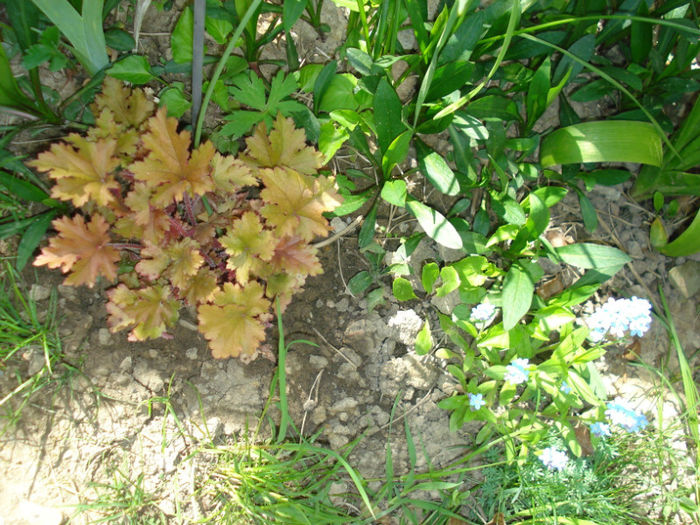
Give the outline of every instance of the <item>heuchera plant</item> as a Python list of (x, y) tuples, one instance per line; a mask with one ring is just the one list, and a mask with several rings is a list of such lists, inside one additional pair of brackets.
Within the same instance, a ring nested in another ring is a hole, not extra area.
[(322, 156), (306, 144), (304, 131), (295, 129), (292, 120), (278, 117), (270, 134), (262, 122), (247, 141), (247, 150), (238, 158), (220, 155), (209, 141), (190, 152), (190, 132), (177, 132), (177, 119), (167, 117), (165, 107), (157, 110), (140, 89), (132, 90), (108, 78), (92, 109), (97, 123), (85, 136), (70, 134), (65, 143), (55, 144), (30, 164), (55, 180), (52, 197), (71, 202), (82, 211), (71, 218), (63, 217), (52, 221), (57, 233), (33, 263), (68, 272), (65, 285), (94, 285), (99, 275), (116, 284), (108, 292), (108, 325), (113, 332), (130, 327), (130, 341), (161, 337), (177, 320), (181, 305), (196, 306), (200, 331), (208, 339), (214, 358), (251, 356), (263, 340), (272, 302), (278, 297), (283, 308), (303, 285), (307, 275), (318, 275), (322, 270), (311, 240), (329, 233), (329, 224), (323, 215), (340, 204), (333, 177), (317, 176)]

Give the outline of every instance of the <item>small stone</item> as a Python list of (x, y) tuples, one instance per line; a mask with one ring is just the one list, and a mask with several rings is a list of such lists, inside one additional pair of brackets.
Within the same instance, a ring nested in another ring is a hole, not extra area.
[(112, 341), (111, 335), (108, 329), (106, 328), (100, 328), (98, 332), (98, 341), (101, 346), (105, 346), (110, 344)]
[(51, 289), (47, 287), (43, 286), (39, 284), (33, 284), (30, 289), (29, 294), (29, 298), (33, 301), (41, 301), (47, 299), (51, 293)]
[(160, 353), (157, 349), (155, 349), (152, 348), (148, 350), (148, 354), (151, 359), (157, 359)]
[(345, 297), (338, 301), (335, 305), (335, 309), (342, 313), (343, 312), (347, 312), (349, 308), (349, 301), (347, 297)]
[(338, 414), (338, 413), (351, 411), (358, 406), (358, 401), (351, 397), (347, 397), (333, 404), (334, 405), (328, 409), (331, 414)]
[(164, 380), (160, 375), (158, 371), (153, 369), (144, 361), (139, 361), (134, 367), (133, 374), (134, 378), (141, 384), (153, 392), (158, 392), (162, 390), (164, 386)]
[(185, 352), (186, 357), (191, 360), (196, 360), (198, 352), (198, 348), (196, 347), (190, 347), (192, 348), (188, 348)]
[(76, 288), (72, 286), (60, 285), (57, 287), (58, 295), (69, 301), (75, 302), (78, 298), (78, 296)]
[(347, 422), (349, 417), (347, 412), (342, 412), (338, 414), (338, 419), (342, 422)]
[(309, 357), (309, 364), (312, 368), (317, 369), (322, 369), (328, 367), (328, 359), (323, 356), (313, 355)]
[(700, 289), (700, 262), (689, 260), (683, 264), (672, 268), (669, 272), (669, 277), (672, 283), (681, 293), (685, 298), (689, 298), (697, 294)]
[(119, 366), (120, 371), (125, 372), (125, 373), (130, 371), (132, 367), (132, 357), (130, 356), (126, 356), (121, 362)]
[(28, 376), (32, 376), (36, 374), (42, 370), (46, 363), (46, 359), (44, 353), (40, 349), (36, 348), (31, 351), (31, 355), (27, 372)]

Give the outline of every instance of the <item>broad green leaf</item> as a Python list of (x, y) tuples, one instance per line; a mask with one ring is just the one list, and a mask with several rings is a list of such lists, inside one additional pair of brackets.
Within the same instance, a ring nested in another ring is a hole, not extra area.
[(436, 295), (439, 297), (443, 297), (447, 295), (458, 288), (460, 284), (460, 279), (457, 270), (451, 266), (444, 266), (440, 272), (440, 276), (442, 284), (436, 291)]
[(116, 63), (108, 70), (107, 74), (117, 79), (135, 84), (144, 84), (155, 78), (151, 71), (151, 68), (147, 60), (144, 56), (130, 55)]
[(391, 180), (386, 182), (382, 188), (380, 196), (386, 201), (394, 206), (405, 207), (407, 194), (406, 182), (401, 179), (397, 180)]
[(382, 157), (382, 171), (385, 177), (388, 177), (391, 173), (394, 167), (404, 162), (407, 156), (413, 133), (411, 130), (406, 130), (395, 138), (388, 147)]
[[(575, 60), (568, 56), (563, 56), (559, 62), (553, 75), (553, 83), (558, 84), (567, 74), (569, 81), (574, 80), (583, 67), (582, 63)], [(595, 35), (587, 34), (582, 37), (571, 45), (568, 49), (569, 52), (579, 58), (584, 62), (588, 62), (593, 55), (595, 47)]]
[(699, 211), (691, 224), (681, 235), (671, 242), (660, 248), (659, 251), (664, 254), (673, 257), (690, 255), (700, 251), (700, 211)]
[(171, 49), (174, 63), (187, 63), (192, 61), (193, 55), (193, 41), (194, 17), (192, 9), (187, 5), (183, 10), (171, 34)]
[(578, 192), (579, 204), (585, 227), (589, 232), (593, 232), (596, 230), (598, 222), (597, 213), (589, 198), (582, 192)]
[(351, 278), (348, 282), (348, 287), (350, 291), (353, 295), (360, 295), (373, 283), (373, 279), (369, 272), (363, 270), (358, 273)]
[(402, 277), (398, 277), (393, 280), (392, 286), (392, 291), (394, 296), (400, 301), (406, 301), (414, 299), (418, 299), (414, 292), (410, 281)]
[(422, 328), (417, 335), (415, 343), (415, 350), (418, 355), (424, 355), (430, 352), (433, 345), (433, 341), (429, 324), (428, 320), (426, 320)]
[(514, 264), (509, 270), (504, 280), (502, 295), (503, 323), (503, 329), (507, 331), (513, 328), (518, 322), (528, 311), (532, 302), (534, 291), (534, 284), (527, 272), (522, 269), (518, 265)]
[(184, 84), (180, 82), (174, 82), (159, 94), (159, 105), (167, 108), (168, 116), (172, 117), (179, 118), (191, 107), (192, 103), (184, 96)]
[(526, 225), (532, 237), (536, 238), (546, 230), (549, 223), (550, 217), (549, 209), (536, 193), (534, 192), (528, 196), (529, 209), (529, 214)]
[(536, 189), (533, 193), (541, 200), (547, 208), (550, 208), (566, 196), (568, 189), (563, 187), (555, 186), (545, 186)]
[(557, 255), (566, 263), (580, 268), (589, 269), (600, 269), (621, 266), (631, 261), (630, 257), (620, 250), (611, 246), (589, 243), (578, 243), (555, 248)]
[(388, 151), (389, 147), (398, 136), (403, 133), (406, 128), (402, 121), (402, 105), (400, 100), (393, 88), (385, 78), (381, 78), (378, 84), (376, 92), (374, 96), (374, 114), (377, 136), (377, 140), (380, 150), (385, 155)]
[(425, 264), (422, 270), (421, 282), (424, 290), (427, 294), (431, 294), (433, 291), (434, 285), (439, 275), (439, 268), (438, 264), (434, 262), (429, 263)]
[(568, 164), (598, 162), (632, 162), (660, 166), (663, 160), (662, 142), (653, 125), (644, 122), (608, 120), (582, 123), (558, 129), (543, 139), (540, 152), (540, 162), (545, 167), (560, 164)]
[(332, 121), (328, 121), (321, 125), (318, 143), (318, 147), (324, 158), (324, 163), (328, 162), (349, 138), (349, 135), (346, 129), (336, 127)]
[(377, 200), (374, 204), (365, 218), (358, 236), (358, 244), (360, 249), (364, 248), (370, 244), (374, 237), (374, 232), (376, 224), (376, 219), (379, 201)]
[(283, 3), (283, 26), (285, 31), (289, 31), (296, 22), (301, 16), (306, 8), (307, 0), (285, 0)]
[(15, 79), (11, 68), (3, 47), (0, 44), (0, 106), (5, 106), (20, 109), (26, 109), (33, 113), (38, 112), (33, 101), (24, 94), (20, 89)]
[(127, 32), (121, 29), (115, 27), (105, 31), (105, 41), (107, 46), (118, 51), (127, 52), (135, 48), (135, 42), (132, 36)]
[(668, 235), (662, 221), (659, 217), (656, 217), (654, 221), (651, 223), (649, 236), (650, 238), (650, 244), (657, 250), (667, 245), (668, 243)]
[(439, 212), (414, 199), (409, 197), (406, 203), (407, 208), (417, 219), (420, 225), (429, 237), (445, 247), (455, 249), (461, 249), (463, 246), (461, 238), (454, 226)]
[(459, 184), (454, 173), (442, 156), (430, 148), (421, 140), (416, 140), (415, 145), (417, 152), (419, 166), (423, 174), (431, 183), (436, 188), (443, 193), (450, 196), (456, 196), (459, 192)]
[(526, 98), (527, 118), (528, 127), (531, 127), (543, 113), (547, 106), (548, 93), (550, 88), (550, 80), (551, 68), (550, 57), (547, 57), (536, 71), (529, 85)]
[[(325, 94), (329, 91), (329, 88), (333, 82), (345, 77), (340, 76), (336, 76), (337, 64), (336, 60), (332, 60), (323, 67), (318, 74), (313, 85), (314, 107), (316, 114), (320, 111), (322, 102)], [(329, 93), (333, 93), (332, 89)]]

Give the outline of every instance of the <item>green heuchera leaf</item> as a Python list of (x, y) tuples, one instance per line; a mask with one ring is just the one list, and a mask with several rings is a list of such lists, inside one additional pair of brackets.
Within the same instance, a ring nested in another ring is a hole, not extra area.
[(644, 122), (611, 120), (581, 123), (556, 130), (543, 139), (540, 151), (540, 162), (545, 167), (560, 164), (569, 164), (599, 162), (632, 162), (656, 166), (660, 166), (663, 160), (662, 140), (653, 125)]

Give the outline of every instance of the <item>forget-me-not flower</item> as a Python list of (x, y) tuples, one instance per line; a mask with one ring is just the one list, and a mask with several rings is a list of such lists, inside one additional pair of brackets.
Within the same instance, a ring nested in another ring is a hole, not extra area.
[(645, 428), (648, 424), (647, 418), (639, 411), (634, 410), (626, 400), (619, 397), (613, 401), (607, 403), (607, 409), (605, 413), (607, 417), (612, 424), (620, 426), (628, 432), (633, 433), (637, 432)]
[(486, 405), (486, 401), (483, 399), (483, 395), (480, 393), (476, 394), (468, 393), (469, 398), (469, 402), (471, 411), (478, 411), (482, 406)]
[(585, 320), (590, 330), (589, 338), (594, 342), (600, 342), (608, 333), (617, 338), (623, 337), (628, 330), (631, 336), (640, 337), (649, 330), (651, 323), (651, 304), (648, 300), (635, 297), (629, 299), (619, 299), (611, 298)]
[(481, 303), (476, 306), (472, 308), (470, 316), (472, 321), (481, 322), (485, 323), (491, 321), (495, 317), (496, 309), (494, 305), (487, 303)]
[(539, 456), (539, 458), (546, 467), (551, 470), (555, 469), (560, 471), (564, 469), (568, 462), (568, 457), (565, 452), (561, 451), (554, 447), (548, 447), (543, 450)]
[(504, 379), (514, 385), (520, 384), (526, 382), (529, 376), (529, 370), (526, 369), (529, 365), (529, 360), (525, 358), (515, 358), (510, 364), (506, 366), (506, 371), (504, 377)]
[(561, 386), (559, 390), (565, 394), (567, 394), (571, 393), (572, 390), (570, 386), (564, 381)]
[(611, 430), (610, 426), (606, 423), (602, 422), (596, 422), (590, 425), (590, 430), (593, 435), (600, 437), (607, 437), (611, 435)]

